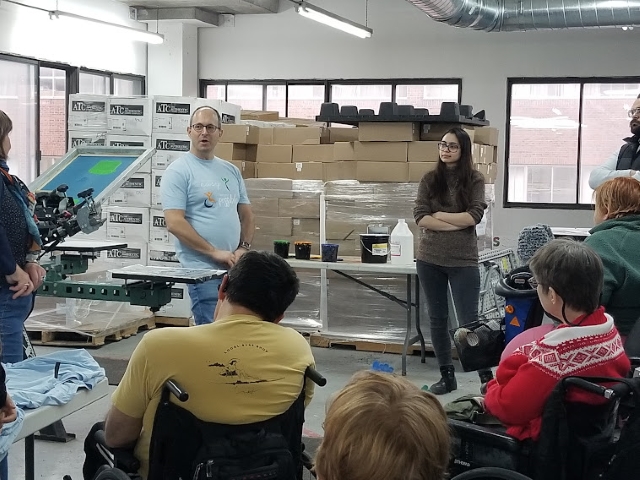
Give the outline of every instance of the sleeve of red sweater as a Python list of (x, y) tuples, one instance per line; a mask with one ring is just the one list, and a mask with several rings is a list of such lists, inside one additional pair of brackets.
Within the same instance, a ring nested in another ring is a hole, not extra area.
[(485, 399), (485, 409), (506, 425), (524, 425), (536, 418), (541, 416), (547, 399), (557, 384), (557, 380), (546, 374), (539, 368), (528, 362), (527, 357), (519, 353), (515, 353), (502, 361), (496, 372), (496, 378), (488, 384)]

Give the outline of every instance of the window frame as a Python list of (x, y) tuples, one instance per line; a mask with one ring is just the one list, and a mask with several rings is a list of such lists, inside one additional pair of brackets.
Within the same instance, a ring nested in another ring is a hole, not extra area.
[(267, 87), (275, 85), (285, 86), (285, 117), (289, 112), (289, 86), (301, 85), (324, 86), (324, 102), (331, 102), (332, 85), (391, 85), (391, 101), (395, 103), (397, 86), (402, 85), (458, 85), (458, 103), (462, 103), (462, 78), (367, 78), (365, 79), (268, 79), (235, 80), (231, 79), (200, 79), (200, 97), (207, 98), (207, 87), (211, 85), (224, 85), (224, 100), (227, 101), (229, 84), (250, 84), (263, 86), (262, 109), (266, 111), (267, 99)]
[[(503, 208), (549, 209), (586, 211), (594, 209), (593, 204), (580, 203), (580, 190), (582, 163), (581, 159), (584, 98), (584, 87), (588, 84), (613, 84), (640, 83), (640, 76), (623, 76), (619, 77), (507, 77), (506, 115), (505, 124), (505, 141), (503, 187)], [(579, 104), (578, 119), (576, 168), (575, 203), (549, 203), (517, 202), (509, 201), (509, 195), (510, 151), (511, 141), (510, 134), (513, 86), (523, 84), (535, 85), (540, 84), (579, 84)]]

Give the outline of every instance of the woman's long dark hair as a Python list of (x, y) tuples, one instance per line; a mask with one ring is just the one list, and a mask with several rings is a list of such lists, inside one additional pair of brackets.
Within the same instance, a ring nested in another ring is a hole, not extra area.
[(0, 109), (0, 159), (5, 160), (7, 159), (7, 152), (4, 152), (2, 145), (3, 145), (4, 140), (9, 134), (12, 130), (13, 125), (11, 119)]
[[(458, 205), (465, 209), (469, 206), (471, 199), (471, 188), (473, 175), (472, 146), (471, 140), (466, 131), (458, 127), (454, 127), (446, 132), (445, 135), (450, 134), (455, 135), (460, 146), (460, 158), (455, 168), (458, 180), (457, 197), (457, 201)], [(448, 196), (449, 186), (447, 182), (446, 172), (448, 168), (439, 156), (436, 169), (429, 174), (427, 178), (429, 191), (441, 204), (446, 205), (448, 202)]]

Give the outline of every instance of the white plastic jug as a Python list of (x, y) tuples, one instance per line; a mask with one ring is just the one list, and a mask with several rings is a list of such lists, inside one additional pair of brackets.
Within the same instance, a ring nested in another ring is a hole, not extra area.
[(404, 219), (399, 219), (391, 234), (390, 239), (391, 264), (402, 265), (409, 265), (414, 263), (414, 237)]

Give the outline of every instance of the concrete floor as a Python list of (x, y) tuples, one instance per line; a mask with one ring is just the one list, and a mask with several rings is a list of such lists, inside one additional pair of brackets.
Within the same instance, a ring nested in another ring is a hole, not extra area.
[[(330, 349), (314, 348), (314, 353), (318, 369), (328, 380), (327, 387), (317, 388), (315, 396), (307, 411), (305, 427), (308, 435), (321, 435), (326, 403), (331, 394), (342, 388), (353, 374), (359, 370), (370, 369), (374, 360), (389, 363), (399, 374), (401, 358), (399, 355), (362, 352), (351, 350), (334, 348)], [(66, 444), (36, 441), (36, 479), (62, 479), (64, 475), (69, 475), (75, 480), (82, 480), (83, 441), (92, 425), (104, 417), (110, 405), (110, 399), (107, 397), (64, 419), (66, 430), (77, 435), (77, 439)], [(434, 357), (427, 357), (427, 364), (421, 364), (419, 356), (408, 357), (407, 378), (419, 386), (429, 385), (439, 379), (439, 371)], [(143, 335), (139, 334), (128, 339), (106, 345), (99, 349), (88, 351), (95, 356), (117, 358), (128, 358)], [(458, 390), (439, 398), (445, 403), (467, 394), (480, 392), (477, 374), (459, 372), (457, 376), (458, 382)], [(15, 444), (9, 454), (9, 470), (11, 479), (24, 478), (24, 441)], [(37, 354), (41, 355), (51, 352), (54, 348), (36, 347)], [(458, 363), (457, 370), (461, 370)]]

